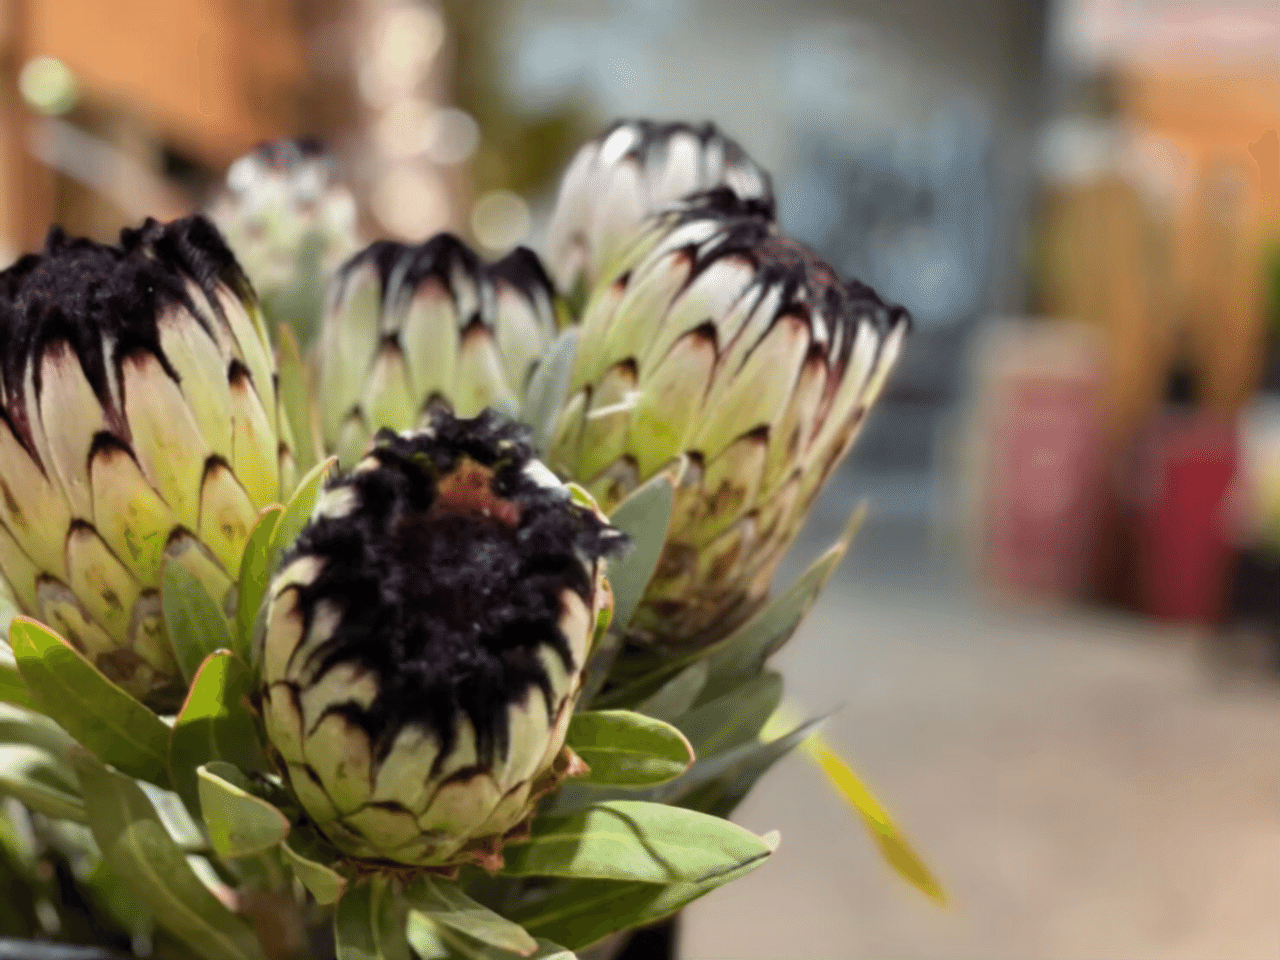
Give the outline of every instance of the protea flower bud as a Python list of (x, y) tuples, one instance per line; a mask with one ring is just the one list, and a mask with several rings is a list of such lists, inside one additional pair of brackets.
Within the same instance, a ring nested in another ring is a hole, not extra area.
[(857, 282), (844, 282), (808, 248), (779, 234), (770, 220), (749, 211), (729, 191), (712, 191), (654, 219), (610, 283), (598, 286), (585, 311), (569, 394), (547, 458), (550, 467), (585, 484), (606, 511), (652, 475), (684, 457), (684, 468), (663, 558), (633, 625), (661, 642), (711, 642), (748, 615), (764, 599), (777, 564), (795, 536), (820, 487), (846, 452), (893, 364), (910, 321), (904, 309), (883, 303), (873, 290)]
[(620, 121), (579, 149), (564, 175), (549, 231), (548, 266), (560, 290), (568, 294), (578, 291), (590, 292), (600, 275), (623, 253), (646, 218), (676, 201), (720, 186), (732, 190), (742, 202), (772, 218), (774, 199), (769, 175), (733, 140), (721, 133), (713, 124), (657, 123), (650, 121)]
[(401, 431), (422, 423), (432, 407), (441, 406), (467, 418), (490, 406), (510, 415), (517, 411), (533, 366), (554, 339), (560, 322), (559, 307), (552, 286), (535, 254), (520, 247), (495, 264), (487, 264), (452, 234), (440, 234), (416, 246), (379, 240), (345, 264), (333, 282), (319, 349), (321, 423), (326, 447), (338, 453), (344, 466), (355, 462), (377, 429)]
[(273, 329), (280, 322), (292, 323), (303, 344), (311, 340), (320, 323), (328, 277), (359, 248), (355, 199), (349, 190), (335, 179), (329, 158), (317, 142), (283, 140), (267, 143), (233, 163), (227, 173), (225, 191), (210, 205), (210, 212), (258, 292), (264, 313)]
[(423, 431), (383, 434), (354, 470), (331, 483), (270, 588), (261, 661), (263, 711), (267, 732), (297, 797), (317, 826), (348, 856), (403, 864), (441, 866), (469, 861), (493, 865), (505, 836), (527, 820), (535, 800), (567, 772), (562, 747), (599, 617), (611, 603), (603, 559), (624, 540), (597, 511), (580, 506), (533, 454), (524, 429), (489, 411), (469, 421), (439, 410)]
[(231, 606), (244, 545), (260, 508), (281, 499), (282, 473), (292, 475), (288, 450), (279, 437), (274, 361), (251, 287), (215, 228), (201, 216), (124, 231), (117, 247), (51, 234), (42, 253), (25, 256), (0, 276), (0, 571), (24, 612), (54, 626), (119, 684), (156, 706), (169, 705), (182, 688), (161, 613), (158, 589), (164, 562), (179, 562), (199, 579), (213, 597)]

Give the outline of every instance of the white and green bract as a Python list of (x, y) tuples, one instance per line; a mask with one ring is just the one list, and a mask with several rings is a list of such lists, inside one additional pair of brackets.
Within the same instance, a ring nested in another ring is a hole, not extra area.
[(606, 513), (654, 474), (675, 467), (680, 473), (672, 519), (661, 561), (633, 623), (634, 630), (664, 644), (710, 644), (751, 614), (766, 597), (775, 568), (797, 534), (820, 488), (849, 449), (896, 359), (909, 322), (905, 310), (884, 304), (869, 287), (843, 281), (813, 253), (779, 234), (772, 221), (726, 189), (698, 196), (653, 217), (599, 281), (586, 304), (569, 389), (547, 456), (548, 466), (588, 487)]

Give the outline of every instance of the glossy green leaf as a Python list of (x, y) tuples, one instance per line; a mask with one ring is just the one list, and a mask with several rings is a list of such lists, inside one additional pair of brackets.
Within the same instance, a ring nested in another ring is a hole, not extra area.
[(233, 646), (231, 627), (219, 604), (208, 594), (199, 579), (180, 563), (168, 562), (163, 568), (161, 597), (164, 620), (183, 677), (189, 684), (207, 656), (218, 650), (231, 650)]
[(655, 883), (704, 880), (768, 856), (770, 851), (759, 837), (728, 821), (687, 810), (644, 802), (619, 800), (601, 803), (575, 813), (535, 818), (529, 839), (506, 843), (504, 874), (518, 876), (547, 876), (628, 880)]
[(264, 960), (256, 937), (246, 922), (232, 912), (204, 885), (189, 865), (184, 851), (173, 841), (147, 797), (132, 779), (108, 769), (86, 751), (74, 750), (73, 757), (86, 801), (91, 829), (105, 859), (125, 879), (134, 895), (147, 907), (159, 925), (185, 944), (188, 950), (206, 960)]
[(234, 651), (243, 659), (249, 661), (256, 618), (272, 576), (273, 560), (271, 548), (275, 531), (283, 514), (283, 507), (273, 506), (262, 512), (249, 536), (243, 556), (238, 584), (238, 600)]
[(198, 768), (200, 809), (213, 847), (223, 857), (234, 858), (256, 854), (277, 846), (286, 839), (290, 828), (289, 820), (280, 810), (251, 792), (251, 785), (238, 768), (224, 762), (214, 761)]
[[(534, 936), (547, 938), (575, 950), (581, 950), (616, 932), (653, 923), (670, 915), (702, 896), (753, 871), (765, 861), (761, 858), (701, 882), (684, 882), (662, 885), (646, 883), (599, 880), (573, 880), (560, 884), (548, 897), (510, 911), (512, 919), (520, 923)], [(776, 833), (761, 839), (770, 851), (776, 848)]]
[(566, 742), (591, 769), (581, 782), (603, 785), (629, 787), (646, 787), (668, 782), (683, 774), (693, 761), (693, 750), (683, 734), (676, 728), (660, 720), (627, 711), (589, 711), (575, 714), (571, 719)]
[(376, 875), (357, 884), (346, 891), (339, 902), (334, 917), (334, 928), (338, 960), (413, 960), (406, 934), (406, 916), (403, 903), (397, 895), (392, 883)]
[(63, 639), (36, 620), (18, 616), (10, 627), (10, 639), (25, 685), (39, 703), (42, 711), (104, 762), (133, 777), (166, 786), (168, 782), (169, 729), (159, 717), (111, 681)]
[(700, 660), (690, 665), (680, 672), (649, 697), (641, 701), (635, 708), (635, 712), (658, 719), (671, 721), (690, 710), (698, 698), (706, 682), (708, 674), (708, 665), (706, 661)]
[(782, 678), (776, 672), (768, 671), (754, 677), (742, 686), (716, 699), (697, 707), (677, 718), (674, 722), (689, 739), (698, 757), (706, 759), (754, 739), (774, 712), (781, 700), (783, 688)]
[(518, 419), (532, 428), (534, 445), (540, 455), (545, 455), (550, 445), (557, 418), (567, 395), (579, 332), (576, 327), (569, 327), (561, 332), (542, 358), (530, 379), (520, 414)]
[(428, 916), (435, 921), (469, 936), (487, 945), (523, 956), (528, 956), (536, 951), (537, 943), (523, 928), (468, 897), (456, 883), (423, 876), (406, 893), (406, 900), (412, 909)]
[(301, 353), (296, 334), (288, 323), (280, 323), (276, 329), (278, 386), (281, 403), (294, 439), (293, 456), (299, 470), (305, 472), (310, 471), (318, 461), (315, 425), (312, 414), (310, 377)]
[(31, 809), (53, 819), (69, 820), (79, 823), (87, 823), (87, 813), (79, 792), (79, 786), (65, 766), (45, 751), (29, 745), (2, 745), (0, 749), (0, 796), (13, 796)]
[(320, 905), (325, 906), (338, 902), (348, 886), (347, 879), (318, 858), (317, 854), (306, 841), (306, 836), (296, 831), (281, 848), (298, 879)]
[(614, 596), (614, 624), (616, 630), (623, 630), (628, 626), (657, 567), (667, 535), (674, 499), (674, 481), (669, 473), (663, 471), (636, 489), (614, 509), (609, 518), (611, 523), (631, 538), (632, 546), (628, 554), (609, 563), (608, 575)]
[(251, 712), (250, 700), (253, 690), (252, 678), (248, 669), (239, 658), (227, 651), (210, 654), (198, 671), (171, 733), (170, 760), (173, 786), (193, 813), (200, 812), (197, 769), (205, 763), (223, 761), (249, 772), (262, 772), (268, 769)]
[(309, 521), (319, 500), (326, 477), (337, 462), (337, 457), (332, 457), (315, 465), (302, 479), (280, 518), (276, 526), (272, 540), (273, 562), (286, 552), (292, 545)]

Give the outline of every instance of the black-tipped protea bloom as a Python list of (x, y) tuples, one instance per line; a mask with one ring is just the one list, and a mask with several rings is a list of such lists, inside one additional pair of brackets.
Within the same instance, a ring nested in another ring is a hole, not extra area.
[(682, 457), (685, 463), (665, 552), (634, 625), (662, 643), (711, 642), (754, 610), (765, 597), (776, 566), (796, 535), (818, 491), (848, 449), (895, 360), (910, 320), (903, 309), (886, 304), (868, 286), (842, 280), (808, 248), (779, 234), (773, 224), (725, 189), (700, 195), (649, 221), (628, 257), (616, 264), (587, 304), (569, 392), (547, 459), (553, 469), (586, 485), (607, 512), (635, 487)]
[(261, 662), (263, 710), (267, 731), (299, 800), (320, 829), (348, 856), (412, 865), (493, 862), (504, 836), (525, 822), (537, 797), (564, 774), (562, 747), (600, 615), (611, 603), (603, 561), (623, 540), (597, 511), (581, 506), (533, 455), (524, 430), (490, 411), (469, 421), (439, 410), (422, 431), (383, 435), (354, 470), (332, 482), (271, 587)]
[(770, 178), (735, 141), (722, 134), (713, 124), (659, 123), (648, 121), (619, 121), (579, 149), (563, 177), (549, 233), (547, 255), (549, 268), (560, 289), (567, 294), (581, 290), (589, 292), (598, 278), (623, 254), (645, 219), (663, 208), (690, 195), (721, 187), (732, 190), (743, 202), (771, 217), (775, 205)]
[(124, 231), (117, 247), (51, 234), (43, 252), (24, 257), (0, 275), (0, 574), (23, 611), (52, 625), (90, 657), (105, 674), (154, 705), (168, 705), (181, 688), (157, 593), (164, 563), (180, 563), (197, 577), (213, 597), (230, 606), (247, 536), (261, 508), (280, 499), (292, 484), (292, 461), (280, 434), (274, 362), (252, 290), (212, 223), (197, 217)]
[(328, 277), (359, 248), (356, 205), (351, 192), (334, 177), (331, 160), (316, 142), (285, 140), (270, 142), (235, 161), (227, 171), (225, 189), (208, 209), (259, 294), (265, 316), (273, 327), (283, 321), (292, 324), (304, 343), (311, 339), (319, 325)]
[(379, 429), (404, 430), (422, 423), (432, 408), (440, 405), (468, 418), (489, 406), (511, 415), (517, 411), (532, 369), (554, 338), (560, 323), (559, 306), (551, 283), (534, 253), (521, 247), (494, 264), (487, 264), (452, 234), (440, 234), (416, 246), (379, 240), (347, 263), (333, 282), (318, 354), (320, 418), (325, 443), (348, 466), (360, 456), (371, 436)]

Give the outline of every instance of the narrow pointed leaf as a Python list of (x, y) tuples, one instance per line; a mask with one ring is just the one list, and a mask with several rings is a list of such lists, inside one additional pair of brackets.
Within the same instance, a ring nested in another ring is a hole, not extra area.
[(414, 911), (428, 916), (437, 923), (445, 925), (490, 946), (527, 957), (536, 951), (537, 943), (523, 928), (468, 897), (458, 885), (447, 881), (438, 882), (429, 877), (422, 877), (406, 894), (407, 902)]
[[(719, 887), (748, 874), (764, 862), (763, 858), (701, 882), (685, 882), (662, 885), (602, 880), (573, 880), (561, 883), (553, 893), (533, 904), (513, 910), (510, 916), (536, 937), (551, 939), (574, 950), (581, 950), (618, 931), (654, 923), (674, 913), (689, 903)], [(774, 838), (768, 836), (762, 839), (767, 843)], [(769, 848), (776, 847), (776, 839)]]
[(674, 498), (674, 483), (669, 473), (659, 474), (638, 488), (615, 508), (610, 516), (610, 522), (633, 540), (629, 554), (609, 564), (609, 578), (614, 594), (614, 625), (620, 631), (627, 627), (655, 571), (666, 539)]
[(551, 443), (557, 418), (567, 396), (579, 332), (577, 327), (569, 327), (560, 333), (541, 360), (531, 377), (519, 419), (533, 428), (533, 441), (540, 456), (545, 456)]
[(697, 700), (706, 682), (708, 674), (708, 665), (706, 661), (697, 661), (684, 669), (649, 697), (635, 707), (636, 712), (661, 720), (672, 721), (689, 710)]
[(222, 856), (232, 858), (260, 853), (282, 843), (289, 833), (289, 820), (283, 813), (266, 801), (252, 794), (247, 780), (238, 768), (224, 762), (214, 761), (198, 768), (200, 808), (213, 848)]
[(0, 749), (0, 796), (15, 797), (32, 810), (52, 819), (88, 823), (87, 813), (75, 779), (55, 758), (44, 751), (28, 745), (2, 745)]
[(728, 821), (687, 810), (637, 801), (608, 801), (573, 814), (546, 816), (535, 819), (529, 839), (506, 844), (504, 874), (516, 876), (546, 876), (630, 880), (652, 883), (699, 882), (767, 857), (770, 851), (760, 838)]
[(405, 932), (405, 917), (389, 884), (385, 881), (375, 878), (363, 882), (346, 891), (339, 902), (334, 918), (334, 930), (338, 960), (412, 960)]
[(645, 787), (669, 782), (684, 773), (693, 761), (693, 750), (685, 736), (676, 728), (662, 721), (627, 711), (589, 711), (575, 714), (570, 723), (566, 742), (590, 768), (581, 782), (610, 786)]
[[(294, 439), (293, 454), (299, 470), (304, 472), (312, 469), (318, 460), (311, 398), (312, 394), (309, 374), (302, 357), (296, 334), (288, 323), (281, 323), (277, 328), (277, 364), (280, 399)], [(293, 491), (283, 491), (287, 497)]]
[(162, 577), (162, 608), (167, 631), (175, 652), (179, 667), (185, 680), (190, 683), (205, 658), (217, 650), (230, 650), (233, 646), (231, 627), (218, 603), (210, 596), (198, 578), (180, 563), (169, 562), (164, 565)]
[(327, 865), (307, 855), (310, 851), (300, 850), (296, 840), (292, 839), (281, 847), (295, 874), (320, 905), (327, 906), (337, 902), (341, 897), (347, 886), (347, 879)]
[(238, 584), (238, 601), (234, 651), (243, 659), (247, 660), (250, 655), (255, 621), (272, 574), (273, 561), (271, 550), (272, 541), (284, 509), (279, 506), (274, 506), (262, 512), (248, 539), (242, 561)]
[(332, 457), (315, 465), (303, 478), (286, 506), (273, 534), (272, 545), (273, 554), (276, 559), (288, 550), (309, 521), (321, 494), (323, 484), (328, 474), (337, 462), (337, 457)]
[(45, 713), (98, 758), (130, 776), (164, 786), (168, 784), (169, 729), (159, 717), (103, 675), (73, 647), (42, 624), (25, 616), (14, 619), (9, 636), (24, 683)]
[(200, 810), (197, 767), (215, 761), (224, 761), (244, 770), (255, 772), (265, 771), (267, 767), (250, 710), (249, 699), (252, 692), (252, 679), (248, 668), (233, 654), (223, 651), (209, 656), (199, 670), (172, 730), (170, 756), (174, 788), (194, 814)]
[(145, 793), (128, 777), (108, 769), (85, 751), (75, 751), (74, 760), (87, 803), (90, 826), (105, 859), (125, 879), (134, 895), (147, 907), (158, 923), (196, 955), (207, 960), (262, 960), (263, 956), (256, 937), (245, 921), (229, 910), (199, 879), (187, 861), (186, 854), (171, 838)]
[(702, 758), (708, 758), (756, 738), (781, 701), (783, 687), (782, 678), (776, 672), (768, 671), (753, 678), (738, 688), (698, 707), (677, 718), (674, 722), (690, 740), (697, 755)]

